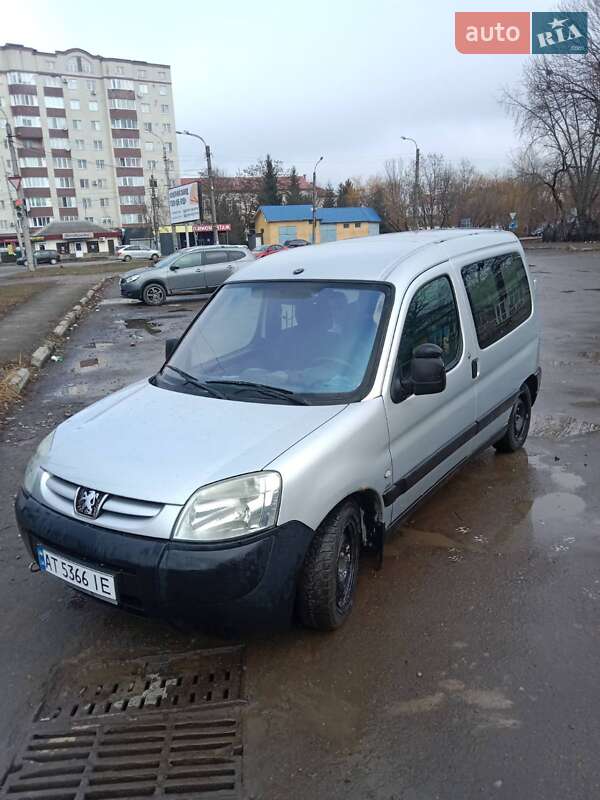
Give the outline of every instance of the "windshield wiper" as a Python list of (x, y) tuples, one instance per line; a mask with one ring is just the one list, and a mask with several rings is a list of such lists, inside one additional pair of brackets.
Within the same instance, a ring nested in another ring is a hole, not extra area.
[(165, 366), (172, 370), (185, 379), (185, 382), (195, 386), (203, 390), (212, 396), (217, 397), (220, 399), (226, 399), (225, 395), (207, 384), (199, 380), (192, 375), (180, 369), (169, 364)]
[(290, 390), (282, 388), (254, 382), (238, 380), (209, 380), (207, 384), (216, 384), (228, 385), (251, 388), (267, 396), (277, 397), (296, 404), (309, 405), (308, 401), (301, 396)]

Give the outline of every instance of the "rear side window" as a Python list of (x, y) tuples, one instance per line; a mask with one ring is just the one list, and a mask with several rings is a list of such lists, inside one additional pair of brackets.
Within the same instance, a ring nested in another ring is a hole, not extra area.
[(242, 259), (246, 254), (244, 251), (240, 250), (236, 250), (232, 251), (228, 251), (228, 260), (231, 261)]
[(228, 255), (227, 251), (217, 250), (219, 251), (205, 251), (204, 256), (204, 261), (205, 265), (209, 265), (213, 264), (222, 263), (228, 261)]
[(462, 275), (468, 296), (475, 324), (479, 346), (485, 348), (502, 338), (522, 323), (530, 316), (532, 309), (531, 293), (525, 268), (519, 253), (500, 255), (480, 261), (462, 268)]
[(415, 293), (409, 306), (399, 347), (397, 366), (403, 379), (409, 377), (413, 350), (421, 344), (432, 343), (442, 348), (445, 366), (448, 371), (458, 362), (462, 351), (462, 342), (459, 317), (453, 290), (448, 276), (440, 276), (419, 288)]

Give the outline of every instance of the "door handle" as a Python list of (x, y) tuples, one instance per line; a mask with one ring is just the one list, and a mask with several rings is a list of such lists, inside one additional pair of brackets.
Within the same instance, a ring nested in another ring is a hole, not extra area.
[(203, 271), (202, 268), (198, 268), (193, 271), (196, 273), (201, 273)]
[(471, 362), (471, 366), (472, 378), (475, 379), (478, 377), (479, 373), (478, 358), (474, 358)]

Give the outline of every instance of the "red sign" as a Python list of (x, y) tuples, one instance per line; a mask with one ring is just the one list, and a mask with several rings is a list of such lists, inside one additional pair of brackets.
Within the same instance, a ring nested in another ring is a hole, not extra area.
[(22, 180), (21, 176), (8, 176), (7, 179), (16, 191), (18, 191), (21, 185)]
[(462, 54), (527, 54), (531, 52), (530, 37), (530, 12), (455, 12), (455, 47)]
[[(210, 232), (213, 230), (213, 226), (210, 224), (194, 224), (192, 227), (193, 233)], [(217, 224), (217, 228), (218, 232), (227, 232), (231, 230), (231, 224)]]

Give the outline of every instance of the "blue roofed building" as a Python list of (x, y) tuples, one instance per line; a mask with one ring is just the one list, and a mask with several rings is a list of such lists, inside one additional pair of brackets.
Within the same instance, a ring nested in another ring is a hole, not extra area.
[[(312, 207), (309, 203), (301, 205), (270, 205), (260, 206), (256, 213), (255, 226), (257, 237), (261, 238), (263, 244), (283, 244), (290, 239), (303, 239), (312, 242)], [(318, 208), (316, 214), (316, 243), (320, 243), (379, 234), (381, 220), (374, 208), (364, 207), (337, 207), (335, 208)]]

